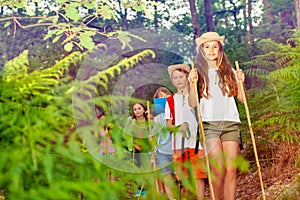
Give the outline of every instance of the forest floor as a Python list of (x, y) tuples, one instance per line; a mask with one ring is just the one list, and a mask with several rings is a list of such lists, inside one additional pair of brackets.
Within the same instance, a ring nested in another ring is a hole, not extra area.
[[(295, 193), (298, 187), (298, 194), (294, 194), (296, 198), (294, 199), (299, 199), (299, 180), (297, 184), (296, 177), (299, 173), (300, 166), (299, 155), (300, 145), (296, 142), (292, 144), (285, 142), (269, 142), (266, 144), (257, 145), (257, 149), (259, 157), (259, 161), (261, 170), (266, 199), (271, 200), (276, 199), (286, 191), (291, 191), (292, 189)], [(258, 170), (252, 170), (254, 171), (243, 172), (245, 173), (239, 172), (238, 175), (237, 196), (239, 200), (247, 200), (262, 199), (262, 191), (259, 177)], [(242, 152), (251, 165), (255, 169), (257, 169), (255, 159), (252, 147), (252, 144), (247, 144), (245, 150)], [(291, 197), (286, 199), (291, 200)]]

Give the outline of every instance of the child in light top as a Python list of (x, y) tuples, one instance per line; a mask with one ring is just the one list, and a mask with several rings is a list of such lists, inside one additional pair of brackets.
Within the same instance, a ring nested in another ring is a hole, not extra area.
[(196, 192), (198, 199), (204, 199), (204, 180), (207, 176), (202, 168), (204, 161), (204, 155), (202, 150), (202, 146), (198, 144), (199, 149), (195, 150), (197, 141), (197, 129), (198, 125), (193, 108), (190, 107), (188, 103), (189, 91), (188, 76), (190, 69), (189, 65), (183, 64), (179, 64), (177, 65), (172, 65), (168, 67), (168, 72), (173, 85), (176, 87), (177, 91), (173, 96), (169, 97), (166, 105), (165, 114), (165, 118), (167, 121), (167, 126), (174, 132), (172, 142), (172, 148), (174, 153), (173, 158), (176, 168), (175, 168), (177, 175), (179, 175), (183, 183), (184, 188), (183, 192), (186, 193), (187, 192), (186, 183), (187, 178), (190, 176), (187, 166), (190, 161), (192, 169), (192, 175), (196, 180)]
[(100, 148), (99, 153), (103, 155), (106, 155), (111, 154), (115, 152), (115, 149), (112, 142), (110, 135), (110, 129), (114, 126), (111, 124), (106, 124), (108, 125), (104, 125), (103, 131), (102, 129), (99, 134), (100, 138), (100, 143), (99, 141)]
[(172, 162), (173, 164), (172, 158), (173, 154), (172, 147), (172, 134), (166, 129), (165, 110), (166, 101), (167, 97), (171, 96), (172, 94), (168, 89), (164, 87), (160, 87), (155, 91), (154, 96), (154, 104), (155, 112), (153, 133), (158, 135), (156, 150), (156, 157), (157, 165), (160, 170), (160, 174), (162, 178), (162, 187), (170, 200), (177, 199), (178, 196), (175, 184), (175, 179), (173, 167)]
[[(238, 156), (239, 150), (239, 146), (241, 142), (240, 133), (240, 122), (239, 115), (234, 96), (243, 103), (242, 92), (239, 82), (244, 82), (245, 77), (241, 70), (235, 71), (232, 67), (229, 60), (223, 50), (224, 41), (224, 37), (215, 32), (208, 32), (196, 39), (197, 47), (197, 53), (195, 63), (195, 68), (188, 74), (192, 85), (194, 81), (197, 81), (198, 90), (200, 99), (200, 109), (206, 137), (206, 143), (208, 155), (213, 164), (211, 165), (213, 174), (215, 178), (213, 179), (214, 199), (218, 200), (222, 199), (222, 194), (224, 191), (224, 199), (231, 200), (236, 200), (236, 169), (233, 163), (234, 159)], [(197, 104), (197, 100), (195, 97), (195, 92), (192, 88), (189, 98), (189, 104), (194, 108)]]

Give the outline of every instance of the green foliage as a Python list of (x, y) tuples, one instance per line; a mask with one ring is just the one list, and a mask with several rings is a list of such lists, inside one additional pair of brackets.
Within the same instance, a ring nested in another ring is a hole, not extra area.
[[(58, 171), (62, 172), (64, 166), (69, 161), (65, 157), (63, 166), (54, 166), (58, 160), (54, 154), (59, 153), (65, 148), (57, 146), (63, 144), (65, 135), (72, 133), (71, 129), (73, 124), (70, 111), (71, 108), (67, 98), (62, 95), (64, 91), (60, 91), (61, 96), (58, 96), (55, 90), (60, 84), (64, 83), (63, 75), (72, 62), (78, 62), (81, 57), (72, 57), (72, 55), (54, 66), (40, 72), (36, 71), (29, 73), (27, 69), (28, 63), (27, 51), (24, 51), (21, 55), (7, 63), (4, 68), (0, 85), (1, 89), (1, 99), (0, 103), (1, 109), (1, 120), (1, 144), (2, 148), (1, 155), (1, 176), (0, 187), (7, 191), (10, 199), (40, 199), (38, 192), (45, 193), (52, 181), (63, 178), (55, 175)], [(71, 148), (66, 146), (64, 151), (75, 150), (75, 146)], [(72, 143), (75, 144), (74, 138)], [(80, 158), (80, 153), (77, 157)]]
[[(1, 191), (5, 191), (5, 196), (9, 199), (75, 199), (79, 198), (94, 199), (128, 199), (128, 189), (125, 185), (131, 180), (143, 181), (143, 177), (136, 175), (125, 175), (121, 172), (113, 170), (101, 163), (85, 150), (75, 131), (72, 109), (72, 97), (70, 92), (74, 82), (68, 74), (69, 68), (82, 62), (86, 55), (79, 52), (73, 52), (52, 66), (42, 70), (29, 71), (28, 51), (23, 51), (19, 56), (7, 62), (1, 72), (0, 94), (0, 143), (1, 147), (0, 158), (0, 185)], [(85, 82), (99, 84), (107, 88), (107, 78), (111, 76), (117, 76), (136, 65), (140, 60), (149, 55), (154, 56), (153, 52), (145, 50), (139, 54), (123, 60), (119, 63), (88, 78)], [(112, 97), (104, 97), (96, 98), (96, 104), (107, 108), (106, 101)], [(107, 176), (111, 172), (118, 182), (110, 182)], [(138, 185), (134, 183), (132, 191), (134, 193)], [(151, 175), (147, 175), (148, 180)]]
[[(255, 121), (253, 124), (257, 132), (259, 132), (264, 130), (271, 134), (273, 139), (279, 139), (283, 141), (295, 142), (299, 142), (300, 121), (299, 116), (300, 105), (299, 101), (300, 91), (300, 65), (299, 61), (300, 53), (300, 41), (296, 31), (294, 38), (289, 41), (293, 41), (293, 45), (274, 45), (276, 50), (255, 57), (255, 58), (251, 63), (259, 66), (258, 71), (269, 71), (262, 76), (267, 81), (266, 85), (259, 88), (253, 88), (249, 93), (249, 98), (252, 114)], [(267, 40), (267, 43), (276, 44), (270, 40)], [(267, 63), (274, 63), (270, 65)], [(248, 75), (252, 75), (249, 72)]]
[[(110, 108), (119, 106), (116, 102), (121, 100), (130, 102), (133, 98), (127, 97), (112, 97), (106, 93), (113, 85), (111, 80), (132, 68), (142, 59), (155, 54), (151, 51), (147, 50), (123, 60), (102, 71), (97, 71), (76, 85), (79, 93), (85, 97), (86, 103), (73, 107), (72, 103), (77, 97), (71, 97), (71, 92), (74, 92), (74, 80), (68, 73), (73, 73), (86, 55), (78, 51), (89, 51), (98, 47), (105, 48), (104, 39), (118, 40), (123, 48), (131, 48), (131, 39), (144, 40), (123, 30), (143, 26), (147, 23), (152, 26), (152, 15), (149, 8), (159, 5), (151, 1), (122, 1), (118, 4), (112, 1), (80, 0), (69, 0), (47, 1), (51, 6), (43, 7), (40, 0), (12, 0), (1, 0), (1, 29), (0, 33), (1, 67), (4, 66), (1, 72), (0, 93), (0, 143), (1, 147), (0, 158), (0, 188), (9, 199), (88, 199), (129, 199), (127, 183), (132, 183), (131, 192), (135, 192), (136, 187), (146, 179), (154, 178), (151, 173), (144, 176), (124, 174), (118, 171), (112, 170), (92, 157), (86, 143), (80, 141), (75, 132), (73, 109), (81, 111), (80, 119), (92, 120), (96, 106), (101, 108), (110, 115)], [(292, 1), (274, 1), (270, 12), (275, 15), (275, 25), (264, 21), (254, 29), (256, 40), (255, 49), (250, 46), (247, 38), (246, 19), (237, 19), (237, 24), (233, 24), (232, 12), (222, 12), (231, 9), (225, 1), (213, 1), (216, 29), (220, 34), (226, 36), (226, 53), (232, 61), (241, 60), (247, 76), (257, 76), (260, 81), (260, 88), (254, 88), (249, 91), (249, 104), (254, 123), (255, 132), (264, 136), (291, 142), (299, 142), (299, 95), (299, 51), (299, 33), (295, 33), (294, 37), (286, 41), (286, 36), (291, 36), (292, 30), (279, 22), (279, 14), (285, 10), (294, 10)], [(170, 20), (178, 19), (171, 27), (192, 37), (189, 14), (171, 16), (169, 8), (165, 1), (154, 1), (164, 3), (160, 8), (159, 25), (164, 28)], [(121, 127), (114, 127), (112, 137), (119, 145), (115, 148), (122, 148), (123, 140)], [(242, 171), (247, 169), (249, 163), (238, 157), (235, 164)], [(201, 30), (205, 32), (205, 18), (203, 6), (199, 6)], [(188, 3), (177, 4), (171, 1), (170, 3), (176, 10), (188, 7)], [(115, 183), (108, 182), (107, 175), (110, 170), (117, 179)], [(122, 117), (118, 116), (107, 116), (105, 123), (114, 123), (114, 118)], [(179, 51), (185, 51), (190, 44), (183, 42)], [(81, 129), (88, 133), (92, 130), (86, 125)], [(241, 1), (236, 3), (241, 9), (245, 1)], [(102, 128), (104, 120), (96, 119)], [(163, 53), (159, 56), (166, 58), (169, 54)], [(133, 19), (126, 19), (128, 12)], [(240, 118), (245, 121), (243, 110)], [(142, 78), (149, 78), (142, 73)], [(155, 73), (165, 73), (161, 70)], [(289, 45), (277, 44), (279, 42)], [(272, 38), (264, 40), (260, 38)], [(197, 2), (203, 4), (202, 0)]]
[[(29, 77), (28, 68), (28, 52), (29, 51), (25, 50), (17, 57), (12, 60), (7, 62), (4, 66), (4, 71), (3, 80), (8, 83), (14, 83), (15, 90), (19, 92), (20, 98), (28, 98), (34, 95), (43, 96), (47, 99), (48, 98), (52, 98), (47, 94), (42, 92), (51, 90), (51, 87), (58, 85), (60, 82), (59, 78), (68, 73), (68, 68), (73, 65), (78, 65), (78, 63), (82, 62), (83, 57), (81, 53), (77, 52), (74, 52), (58, 62), (53, 66), (49, 68), (44, 69), (40, 71), (31, 71)], [(15, 95), (14, 98), (18, 98)]]
[(1, 2), (1, 6), (6, 6), (4, 10), (12, 10), (18, 7), (18, 14), (23, 17), (13, 18), (13, 15), (8, 12), (7, 17), (0, 21), (15, 23), (14, 32), (15, 32), (17, 28), (25, 28), (24, 23), (28, 24), (28, 20), (27, 16), (34, 16), (28, 26), (32, 27), (37, 26), (47, 26), (48, 28), (47, 32), (44, 36), (44, 40), (51, 39), (53, 43), (59, 42), (64, 45), (65, 51), (70, 52), (78, 49), (83, 51), (88, 50), (90, 51), (97, 46), (106, 46), (97, 40), (97, 36), (102, 41), (108, 38), (118, 39), (123, 44), (122, 49), (129, 45), (128, 37), (123, 37), (128, 32), (120, 30), (106, 31), (104, 27), (109, 26), (105, 23), (112, 20), (114, 24), (119, 22), (120, 18), (123, 20), (119, 13), (118, 7), (131, 10), (132, 9), (139, 12), (143, 12), (148, 19), (153, 19), (153, 15), (148, 10), (148, 8), (158, 4), (153, 1), (149, 1), (145, 2), (137, 0), (133, 1), (120, 1), (119, 4), (116, 2), (89, 0), (78, 0), (66, 1), (62, 0), (60, 1), (52, 1), (48, 2), (49, 6), (40, 8), (41, 1), (35, 1), (36, 3), (25, 1), (18, 1), (17, 5), (14, 1), (5, 1)]
[(247, 160), (243, 157), (242, 156), (238, 156), (233, 162), (234, 166), (242, 172), (246, 172), (249, 168), (250, 165), (248, 160)]

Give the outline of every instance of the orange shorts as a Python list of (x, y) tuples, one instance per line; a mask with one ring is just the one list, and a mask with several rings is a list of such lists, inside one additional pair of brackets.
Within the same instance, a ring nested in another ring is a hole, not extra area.
[(204, 169), (205, 169), (205, 159), (203, 150), (198, 150), (198, 154), (194, 153), (195, 148), (185, 148), (183, 156), (181, 149), (177, 150), (175, 150), (173, 156), (173, 160), (175, 164), (175, 168), (176, 174), (183, 178), (183, 177), (188, 178), (190, 174), (189, 173), (189, 166), (190, 164), (192, 170), (191, 170), (194, 176), (198, 179), (203, 178), (207, 178), (207, 176)]

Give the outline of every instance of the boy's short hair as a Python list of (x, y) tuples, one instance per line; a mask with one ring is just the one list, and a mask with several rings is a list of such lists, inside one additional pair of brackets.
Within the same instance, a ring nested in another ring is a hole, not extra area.
[(170, 76), (171, 76), (174, 71), (177, 70), (182, 70), (187, 72), (188, 73), (190, 72), (190, 68), (189, 65), (185, 64), (177, 64), (175, 65), (170, 65), (168, 68), (168, 72)]

